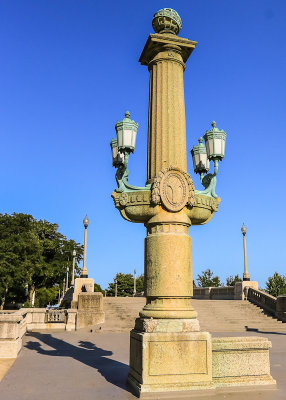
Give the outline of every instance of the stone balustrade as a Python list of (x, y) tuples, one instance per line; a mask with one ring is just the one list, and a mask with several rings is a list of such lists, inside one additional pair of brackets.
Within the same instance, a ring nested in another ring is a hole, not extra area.
[(193, 298), (200, 299), (210, 299), (217, 300), (215, 299), (233, 300), (234, 298), (235, 291), (235, 287), (233, 286), (230, 286), (226, 287), (215, 287), (195, 288), (193, 290)]
[(272, 296), (269, 294), (260, 290), (256, 290), (252, 288), (248, 288), (247, 293), (247, 299), (251, 302), (259, 306), (270, 313), (275, 315), (276, 309), (276, 304), (277, 300), (276, 297)]
[(252, 288), (247, 288), (246, 296), (249, 301), (255, 304), (276, 317), (279, 320), (286, 322), (286, 295), (281, 295), (276, 298), (265, 292), (260, 290), (256, 290)]
[(14, 311), (0, 311), (0, 358), (16, 358), (22, 346), (22, 339), (26, 332), (30, 332), (40, 330), (58, 329), (71, 331), (76, 329), (76, 317), (77, 311), (69, 309), (67, 310), (47, 310), (43, 308), (24, 308)]

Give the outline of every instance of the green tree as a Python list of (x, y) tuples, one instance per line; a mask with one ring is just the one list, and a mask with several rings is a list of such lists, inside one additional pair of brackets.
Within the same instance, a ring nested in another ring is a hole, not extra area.
[(144, 292), (144, 274), (141, 274), (136, 280), (136, 291), (137, 293), (141, 293)]
[(102, 290), (101, 286), (99, 284), (95, 283), (94, 286), (94, 292), (99, 292), (103, 294), (104, 294), (104, 290)]
[(222, 284), (218, 276), (214, 276), (214, 274), (210, 269), (206, 269), (204, 272), (203, 270), (201, 276), (199, 273), (197, 279), (198, 287), (217, 287), (222, 286)]
[(265, 291), (271, 295), (275, 297), (280, 296), (278, 295), (286, 294), (286, 277), (275, 272), (273, 276), (269, 277), (266, 283), (266, 286)]
[(235, 276), (230, 275), (230, 276), (226, 278), (226, 286), (235, 286), (235, 283), (240, 282), (243, 280), (238, 276), (240, 275), (236, 274)]
[[(117, 273), (114, 280), (117, 280), (117, 296), (132, 296), (133, 294), (134, 283), (132, 274)], [(107, 290), (107, 296), (115, 296), (115, 283), (113, 282), (108, 284), (110, 285), (109, 286)]]
[[(76, 263), (76, 272), (79, 272), (78, 262), (82, 259), (83, 250), (83, 246), (72, 240), (68, 240), (65, 236), (58, 232), (58, 225), (49, 222), (45, 220), (36, 220), (30, 215), (19, 213), (13, 213), (12, 215), (6, 214), (0, 214), (0, 309), (4, 308), (5, 303), (22, 303), (26, 301), (25, 288), (27, 284), (29, 289), (28, 302), (31, 304), (34, 292), (37, 305), (37, 292), (40, 296), (38, 304), (43, 304), (45, 297), (49, 303), (57, 300), (56, 290), (52, 289), (57, 283), (61, 285), (66, 275), (66, 267), (72, 268), (72, 252), (74, 248), (77, 252)], [(51, 289), (48, 296), (42, 288)]]

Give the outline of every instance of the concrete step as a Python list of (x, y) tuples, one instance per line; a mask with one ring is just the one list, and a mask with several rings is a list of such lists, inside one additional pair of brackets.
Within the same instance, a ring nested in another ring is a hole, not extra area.
[[(247, 329), (265, 332), (286, 332), (286, 324), (277, 320), (272, 316), (266, 313), (258, 307), (246, 301), (232, 300), (206, 300), (192, 299), (191, 304), (198, 313), (198, 317), (200, 324), (202, 330), (212, 332), (221, 332), (225, 331), (236, 332), (243, 332)], [(104, 298), (104, 307), (106, 322), (102, 326), (101, 331), (124, 332), (130, 331), (134, 326), (135, 319), (139, 316), (139, 311), (143, 308), (146, 303), (146, 298), (134, 298), (130, 297), (126, 298), (116, 297), (118, 298)]]

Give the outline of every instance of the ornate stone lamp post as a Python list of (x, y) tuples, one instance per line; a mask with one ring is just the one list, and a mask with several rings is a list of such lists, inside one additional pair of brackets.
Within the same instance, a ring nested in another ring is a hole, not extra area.
[(118, 285), (117, 287), (118, 283), (116, 278), (114, 281), (115, 285), (115, 297), (117, 297), (118, 291)]
[(247, 265), (247, 261), (246, 244), (246, 235), (247, 229), (243, 222), (243, 224), (241, 230), (241, 231), (243, 235), (243, 239), (244, 257), (244, 266), (243, 281), (250, 281), (250, 276), (248, 272)]
[(136, 269), (134, 269), (134, 283), (133, 296), (137, 295), (136, 294)]
[(68, 290), (69, 286), (69, 268), (67, 265), (66, 274), (66, 290)]
[(86, 265), (86, 261), (87, 243), (87, 228), (89, 224), (89, 220), (87, 216), (88, 215), (86, 215), (83, 221), (84, 229), (85, 227), (84, 234), (84, 250), (83, 265), (80, 277), (83, 278), (88, 278), (88, 273)]
[[(204, 191), (196, 191), (192, 180), (187, 171), (185, 118), (183, 74), (187, 61), (197, 43), (177, 36), (182, 26), (181, 20), (177, 12), (171, 9), (161, 9), (153, 16), (153, 27), (156, 33), (149, 36), (139, 60), (141, 64), (147, 66), (150, 73), (147, 163), (147, 179), (145, 187), (131, 186), (128, 182), (128, 157), (135, 147), (135, 139), (138, 127), (127, 112), (124, 119), (116, 124), (117, 140), (112, 140), (112, 163), (117, 169), (116, 175), (117, 187), (112, 195), (116, 207), (127, 221), (145, 224), (146, 229), (144, 271), (146, 304), (140, 313), (130, 334), (130, 365), (128, 382), (139, 395), (143, 392), (158, 392), (212, 388), (215, 386), (275, 383), (269, 373), (269, 341), (263, 338), (254, 338), (250, 345), (242, 338), (220, 338), (211, 340), (209, 332), (200, 332), (197, 314), (190, 302), (193, 293), (192, 258), (192, 242), (188, 231), (190, 226), (204, 224), (210, 221), (217, 210), (220, 201), (215, 192), (216, 177), (218, 170), (218, 161), (223, 159), (226, 134), (212, 123), (212, 128), (204, 134), (205, 146), (201, 138), (192, 153), (195, 172), (200, 173)], [(241, 350), (248, 352), (246, 368), (241, 359)], [(210, 161), (214, 161), (214, 174), (208, 174)], [(254, 371), (255, 377), (249, 374), (250, 370)], [(261, 358), (262, 347), (265, 358)]]
[(72, 254), (73, 256), (73, 262), (72, 277), (71, 286), (73, 286), (74, 288), (75, 278), (75, 262), (76, 254), (76, 250), (74, 249)]
[[(129, 154), (134, 151), (135, 145), (134, 135), (139, 125), (129, 119), (130, 114), (126, 113), (124, 119), (116, 124), (117, 140), (111, 141), (112, 163), (117, 169), (116, 178), (118, 188), (112, 194), (115, 205), (124, 219), (132, 222), (143, 223), (146, 228), (144, 273), (147, 302), (136, 322), (130, 338), (130, 368), (128, 381), (137, 392), (197, 389), (211, 387), (211, 338), (209, 333), (200, 331), (196, 313), (190, 302), (193, 293), (192, 252), (192, 242), (188, 232), (190, 226), (204, 224), (210, 221), (217, 210), (220, 201), (214, 191), (218, 162), (224, 155), (222, 144), (225, 139), (225, 133), (217, 129), (214, 122), (211, 130), (205, 134), (206, 147), (200, 138), (198, 151), (194, 150), (194, 164), (196, 172), (200, 173), (205, 190), (200, 192), (195, 192), (194, 184), (187, 170), (185, 114), (183, 75), (185, 64), (197, 43), (177, 36), (182, 26), (181, 20), (177, 12), (171, 9), (162, 9), (153, 16), (153, 27), (156, 33), (149, 36), (139, 60), (142, 65), (147, 66), (150, 74), (147, 164), (147, 179), (145, 187), (131, 186), (128, 182), (128, 172), (127, 167)], [(214, 160), (215, 172), (212, 176), (203, 176), (209, 169), (209, 160)]]

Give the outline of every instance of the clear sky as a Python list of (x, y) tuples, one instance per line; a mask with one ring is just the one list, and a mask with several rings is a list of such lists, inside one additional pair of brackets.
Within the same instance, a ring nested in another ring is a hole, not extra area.
[(129, 182), (136, 186), (144, 186), (146, 177), (146, 154), (148, 99), (148, 69), (137, 62), (149, 33), (153, 32), (151, 23), (153, 14), (162, 7), (176, 8), (182, 19), (183, 27), (180, 36), (197, 41), (198, 45), (188, 61), (184, 75), (188, 157), (188, 168), (197, 189), (201, 189), (198, 176), (193, 173), (189, 151), (213, 120), (227, 132), (226, 157), (219, 166), (217, 192), (222, 200), (218, 212), (209, 224), (192, 228), (194, 277), (208, 267), (223, 280), (229, 275), (243, 272), (242, 223), (247, 225), (248, 268), (251, 278), (264, 287), (266, 279), (276, 271), (285, 275), (285, 219), (286, 79), (286, 2), (282, 0), (215, 0), (147, 1), (43, 0), (0, 0), (0, 71), (1, 205), (1, 213), (23, 212), (59, 224), (59, 230), (68, 237), (83, 243), (83, 218), (86, 212), (89, 216), (87, 266), (89, 275), (105, 288), (118, 272), (143, 272), (144, 226), (130, 223), (122, 219), (110, 196), (116, 185), (111, 161), (109, 143), (115, 135), (114, 125), (128, 109), (139, 126), (136, 148), (129, 162)]

